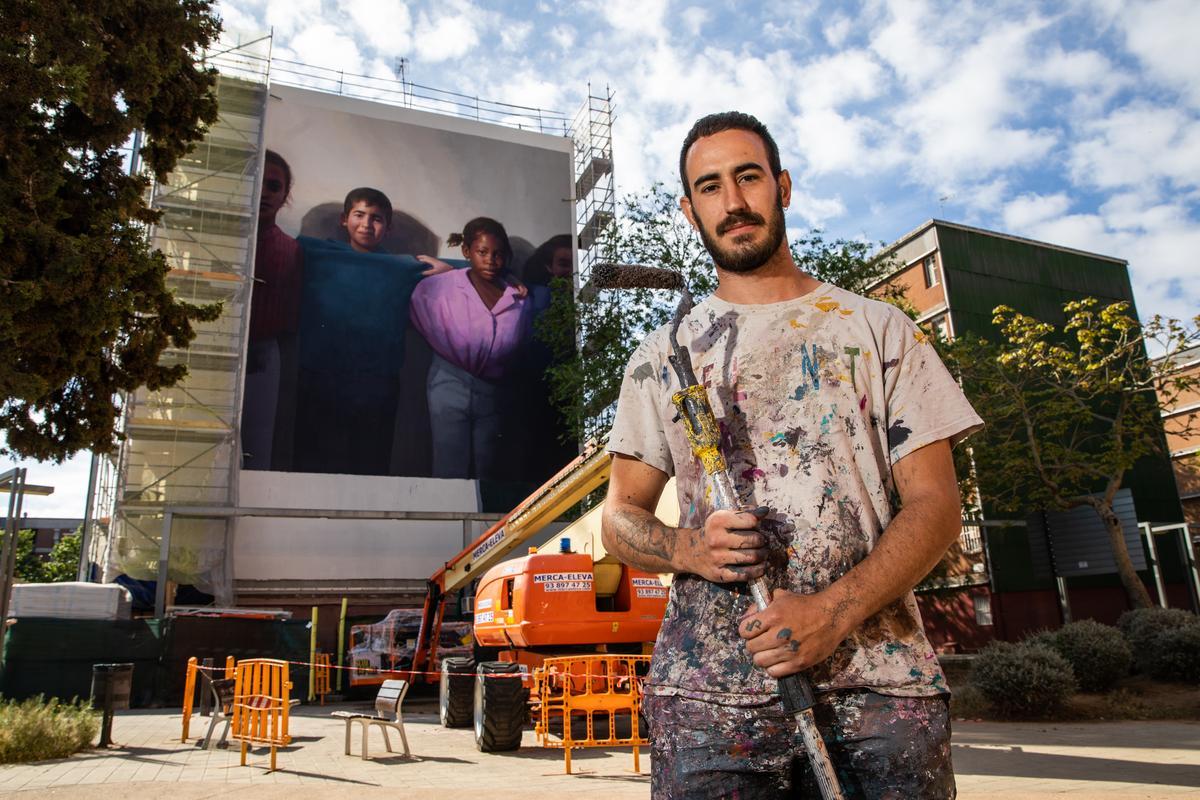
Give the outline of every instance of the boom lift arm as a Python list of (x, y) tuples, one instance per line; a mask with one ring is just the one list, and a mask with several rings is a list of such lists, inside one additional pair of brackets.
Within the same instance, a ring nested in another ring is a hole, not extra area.
[(588, 442), (581, 454), (429, 578), (420, 627), (409, 680), (423, 679), (425, 674), (436, 662), (436, 653), (444, 612), (446, 595), (463, 587), (482, 574), (590, 493), (608, 481), (612, 459), (605, 450), (606, 437)]

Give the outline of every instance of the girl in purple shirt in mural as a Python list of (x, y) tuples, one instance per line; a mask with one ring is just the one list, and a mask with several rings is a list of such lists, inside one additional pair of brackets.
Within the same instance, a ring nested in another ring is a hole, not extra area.
[(504, 452), (504, 401), (502, 382), (507, 368), (531, 333), (532, 305), (525, 293), (505, 281), (504, 274), (513, 253), (504, 227), (492, 218), (480, 217), (469, 221), (461, 233), (447, 239), (451, 246), (461, 244), (469, 269), (444, 272), (421, 281), (413, 291), (410, 307), (412, 325), (424, 336), (434, 353), (426, 382), (433, 444), (433, 477), (495, 479), (501, 477), (500, 455)]

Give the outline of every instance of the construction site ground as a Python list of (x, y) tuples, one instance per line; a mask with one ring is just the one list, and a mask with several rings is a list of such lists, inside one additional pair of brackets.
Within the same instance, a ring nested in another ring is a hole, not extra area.
[[(642, 753), (640, 775), (634, 773), (630, 749), (595, 749), (574, 751), (574, 775), (564, 774), (562, 750), (537, 748), (534, 731), (526, 730), (521, 750), (498, 755), (477, 752), (470, 729), (443, 729), (438, 723), (435, 697), (411, 697), (405, 702), (404, 720), (413, 757), (386, 753), (378, 728), (371, 731), (370, 761), (360, 759), (357, 725), (352, 743), (354, 756), (343, 755), (344, 723), (328, 716), (333, 709), (366, 711), (366, 704), (306, 705), (294, 709), (290, 725), (293, 744), (278, 751), (278, 771), (268, 772), (268, 750), (255, 747), (245, 768), (239, 765), (239, 746), (209, 751), (197, 748), (195, 737), (207, 731), (208, 719), (193, 715), (189, 743), (180, 743), (181, 717), (178, 709), (119, 711), (113, 725), (113, 748), (83, 752), (66, 759), (0, 767), (0, 796), (26, 798), (72, 797), (204, 798), (410, 798), (414, 800), (503, 796), (529, 800), (546, 797), (650, 798), (649, 755)], [(1195, 797), (1200, 791), (1200, 722), (1007, 723), (955, 721), (952, 749), (960, 798), (1048, 798), (1063, 795), (1110, 799)], [(399, 749), (398, 736), (391, 734), (393, 747)]]

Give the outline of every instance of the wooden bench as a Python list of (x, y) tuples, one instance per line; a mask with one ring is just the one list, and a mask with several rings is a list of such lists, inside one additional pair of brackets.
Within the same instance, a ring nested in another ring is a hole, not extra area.
[(345, 720), (346, 725), (345, 730), (345, 755), (351, 755), (351, 728), (354, 723), (360, 723), (362, 731), (361, 758), (368, 760), (368, 733), (371, 726), (379, 726), (382, 731), (387, 751), (393, 753), (387, 731), (390, 726), (399, 732), (404, 749), (404, 755), (411, 755), (402, 721), (401, 706), (409, 686), (406, 680), (385, 680), (381, 686), (374, 703), (375, 715), (342, 711), (332, 712), (331, 716)]

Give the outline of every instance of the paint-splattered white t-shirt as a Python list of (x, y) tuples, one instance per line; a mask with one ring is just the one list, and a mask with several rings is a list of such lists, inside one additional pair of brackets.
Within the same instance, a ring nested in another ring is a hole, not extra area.
[[(771, 510), (760, 526), (773, 552), (766, 577), (771, 585), (805, 593), (820, 591), (848, 571), (872, 549), (896, 512), (892, 465), (916, 449), (946, 438), (956, 443), (983, 424), (937, 356), (928, 338), (899, 309), (824, 284), (800, 298), (766, 305), (734, 305), (712, 296), (697, 306), (679, 326), (679, 343), (688, 347), (698, 380), (706, 386), (722, 433), (722, 446), (742, 507), (767, 506)], [(753, 603), (744, 584), (715, 584), (693, 575), (676, 575), (646, 686), (649, 693), (684, 695), (731, 704), (766, 702), (775, 691), (775, 681), (755, 666), (737, 630), (738, 620)], [(608, 450), (633, 457), (676, 477), (682, 527), (699, 527), (712, 509), (702, 468), (692, 454), (670, 397), (680, 386), (669, 361), (668, 328), (653, 332), (636, 351), (626, 370)], [(928, 695), (948, 691), (911, 592), (866, 621), (829, 659), (808, 672), (818, 691), (861, 686), (896, 695)]]

